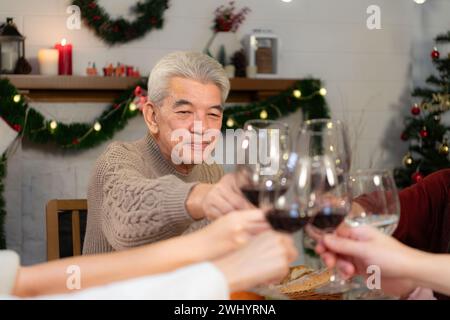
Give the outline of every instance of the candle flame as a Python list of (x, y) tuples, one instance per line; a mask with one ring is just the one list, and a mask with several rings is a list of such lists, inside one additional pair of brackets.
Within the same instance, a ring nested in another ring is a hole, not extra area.
[(61, 45), (64, 46), (67, 44), (67, 41), (64, 37), (61, 41)]

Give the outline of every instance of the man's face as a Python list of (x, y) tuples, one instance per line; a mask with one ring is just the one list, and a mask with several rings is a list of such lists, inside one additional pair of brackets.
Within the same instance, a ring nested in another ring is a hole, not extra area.
[[(169, 81), (169, 94), (160, 107), (154, 107), (155, 119), (159, 128), (159, 132), (155, 137), (162, 151), (166, 156), (170, 156), (174, 147), (184, 144), (184, 151), (187, 147), (193, 153), (189, 155), (192, 159), (194, 153), (203, 154), (212, 149), (212, 139), (205, 136), (206, 131), (211, 129), (220, 130), (222, 124), (223, 112), (221, 100), (221, 91), (215, 84), (211, 83), (204, 84), (194, 80), (176, 77)], [(186, 152), (183, 152), (183, 159), (186, 159)]]

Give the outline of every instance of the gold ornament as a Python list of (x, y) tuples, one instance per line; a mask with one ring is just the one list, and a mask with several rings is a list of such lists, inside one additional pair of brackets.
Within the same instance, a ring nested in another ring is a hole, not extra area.
[(409, 167), (413, 165), (414, 161), (414, 160), (409, 152), (403, 159), (403, 163), (405, 167)]
[(441, 145), (439, 148), (439, 154), (442, 155), (447, 156), (449, 153), (450, 149), (446, 139)]
[(16, 103), (19, 103), (21, 100), (21, 95), (17, 94), (13, 97), (13, 101)]

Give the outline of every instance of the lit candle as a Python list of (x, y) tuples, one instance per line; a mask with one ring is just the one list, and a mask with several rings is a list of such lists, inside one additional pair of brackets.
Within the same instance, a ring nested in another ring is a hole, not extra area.
[(40, 69), (40, 73), (43, 75), (58, 75), (58, 62), (59, 54), (58, 50), (54, 49), (41, 49), (38, 53), (38, 58)]
[(56, 44), (55, 47), (59, 52), (59, 66), (58, 71), (59, 69), (59, 75), (72, 75), (72, 45), (67, 43), (67, 39), (62, 39), (61, 43), (60, 44)]

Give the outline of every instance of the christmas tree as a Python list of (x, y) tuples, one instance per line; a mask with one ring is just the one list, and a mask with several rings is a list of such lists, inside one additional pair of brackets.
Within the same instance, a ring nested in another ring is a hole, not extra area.
[(436, 69), (437, 73), (431, 76), (426, 80), (427, 86), (416, 88), (412, 94), (415, 97), (421, 98), (421, 102), (413, 105), (410, 111), (411, 115), (406, 118), (405, 123), (405, 128), (401, 135), (402, 140), (409, 143), (409, 150), (403, 159), (403, 167), (395, 169), (395, 177), (397, 184), (401, 189), (419, 181), (429, 174), (441, 169), (450, 168), (449, 152), (450, 128), (443, 120), (443, 115), (450, 110), (450, 98), (449, 94), (450, 80), (450, 53), (441, 54), (439, 47), (450, 43), (450, 31), (446, 34), (439, 35), (435, 40), (436, 45), (431, 54), (431, 58)]

